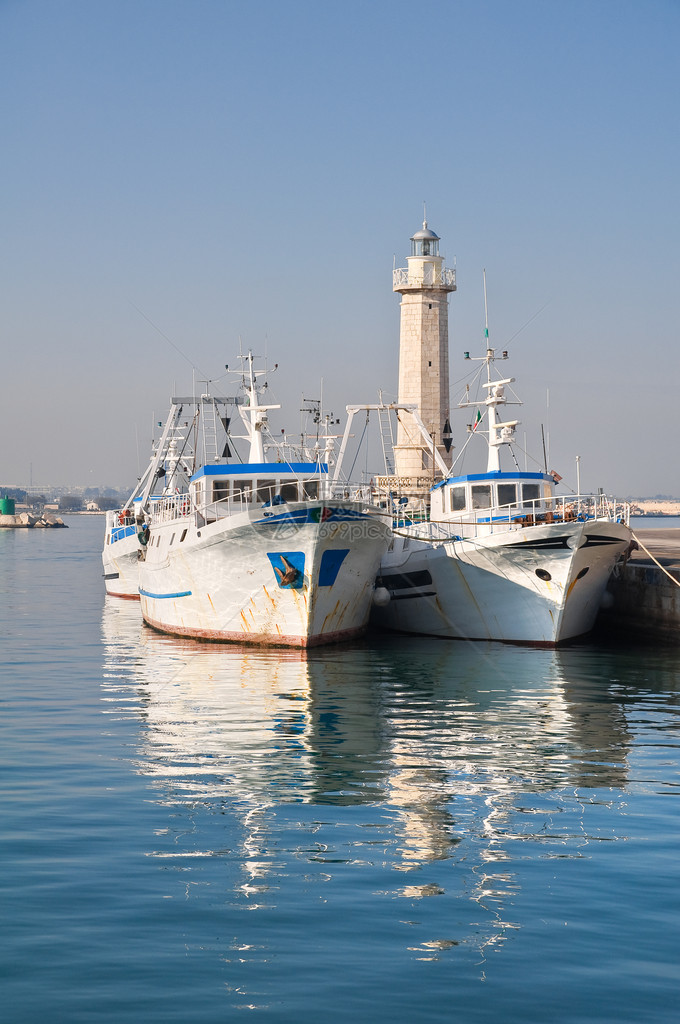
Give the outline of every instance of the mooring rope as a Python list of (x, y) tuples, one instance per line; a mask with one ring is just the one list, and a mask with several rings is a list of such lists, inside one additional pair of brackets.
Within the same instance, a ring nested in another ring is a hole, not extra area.
[[(417, 540), (432, 544), (442, 544), (447, 542), (464, 540), (460, 536), (455, 536), (432, 538), (420, 535), (415, 535), (398, 529), (394, 529), (392, 534), (413, 540)], [(636, 543), (665, 574), (678, 587), (680, 587), (680, 581), (667, 571), (637, 536), (631, 530), (631, 534)], [(466, 538), (468, 542), (475, 542), (476, 538)]]
[(651, 559), (669, 578), (676, 586), (680, 587), (680, 582), (670, 573), (661, 564), (637, 536), (632, 530), (631, 534), (633, 538), (638, 545)]

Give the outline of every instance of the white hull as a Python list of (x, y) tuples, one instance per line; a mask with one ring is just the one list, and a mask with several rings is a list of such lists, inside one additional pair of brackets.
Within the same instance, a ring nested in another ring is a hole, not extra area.
[(106, 593), (112, 596), (135, 600), (139, 599), (139, 555), (141, 550), (137, 537), (137, 526), (130, 526), (109, 528), (102, 554), (103, 570)]
[(374, 623), (392, 630), (454, 638), (481, 639), (552, 646), (589, 632), (593, 628), (612, 569), (628, 548), (631, 537), (628, 527), (615, 521), (594, 519), (590, 521), (539, 525), (466, 540), (451, 540), (435, 544), (399, 535), (381, 563), (381, 581), (392, 597), (386, 606), (373, 608)]
[(146, 623), (164, 632), (212, 640), (306, 647), (359, 635), (367, 625), (378, 567), (392, 534), (384, 517), (364, 513), (358, 503), (330, 500), (293, 504), (263, 513), (262, 508), (248, 509), (199, 526), (195, 515), (154, 522), (145, 560), (139, 563), (141, 610)]

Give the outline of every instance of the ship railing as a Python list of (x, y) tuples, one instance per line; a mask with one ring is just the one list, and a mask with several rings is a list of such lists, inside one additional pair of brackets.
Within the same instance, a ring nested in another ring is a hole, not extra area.
[(137, 532), (137, 525), (133, 509), (118, 508), (114, 510), (108, 510), (106, 513), (106, 534), (110, 539), (111, 544), (133, 535)]
[(554, 523), (578, 521), (582, 522), (596, 519), (628, 523), (630, 512), (630, 505), (599, 492), (594, 495), (563, 495), (524, 500), (520, 505), (515, 504), (475, 510), (475, 525), (489, 527), (492, 531), (507, 530), (509, 525), (517, 528)]
[[(255, 490), (246, 488), (240, 493), (227, 495), (196, 505), (189, 494), (185, 493), (163, 497), (154, 503), (150, 510), (151, 524), (159, 524), (195, 514), (199, 526), (255, 508), (274, 513), (278, 506), (308, 501), (330, 500), (349, 500), (373, 505), (372, 493), (369, 485), (348, 483), (335, 488), (331, 493), (325, 493), (318, 480), (310, 479), (299, 483), (259, 487)], [(295, 488), (294, 492), (286, 493), (286, 486)]]
[[(432, 536), (440, 536), (458, 526), (467, 534), (479, 532), (491, 533), (552, 523), (601, 519), (628, 524), (630, 516), (630, 504), (601, 493), (594, 495), (567, 495), (525, 500), (520, 505), (512, 504), (450, 513), (445, 520), (430, 524), (428, 507), (424, 501), (409, 501), (389, 499), (381, 503), (392, 516), (394, 529), (417, 528), (421, 535), (428, 532), (425, 527), (432, 526)], [(196, 514), (199, 526), (251, 509), (254, 504), (267, 510), (288, 503), (275, 487), (258, 488), (256, 495), (248, 491), (195, 506), (188, 493), (166, 496), (151, 504), (150, 515), (153, 525)], [(373, 504), (375, 499), (369, 486), (347, 484), (336, 487), (326, 500), (350, 500)], [(317, 500), (325, 497), (311, 487), (290, 501)], [(107, 526), (117, 524), (122, 510), (107, 513)], [(130, 524), (135, 521), (129, 514)]]
[(374, 504), (373, 490), (370, 485), (363, 484), (341, 483), (336, 485), (330, 490), (329, 500), (346, 500)]
[(383, 493), (374, 489), (372, 493), (372, 503), (385, 510), (392, 516), (392, 524), (395, 529), (401, 527), (416, 526), (421, 523), (429, 521), (430, 515), (428, 503), (422, 499), (408, 498), (390, 494), (389, 492)]
[(125, 518), (125, 514), (121, 508), (113, 510), (106, 510), (105, 517), (106, 529), (109, 531), (123, 524)]
[(318, 479), (304, 479), (296, 482), (285, 482), (280, 485), (270, 484), (254, 488), (245, 487), (242, 491), (221, 497), (200, 506), (197, 511), (207, 522), (255, 509), (273, 513), (279, 506), (297, 503), (301, 501), (316, 501), (325, 498), (323, 487)]
[(599, 493), (595, 495), (568, 495), (526, 500), (520, 504), (487, 507), (451, 513), (445, 520), (430, 521), (420, 518), (411, 511), (394, 519), (393, 525), (396, 532), (406, 528), (415, 535), (432, 540), (457, 539), (479, 535), (485, 535), (556, 523), (584, 522), (594, 520), (604, 520), (628, 525), (630, 516), (630, 504)]
[(180, 494), (164, 496), (153, 502), (150, 507), (149, 512), (151, 524), (156, 525), (176, 519), (189, 516), (192, 511), (192, 503), (189, 494), (185, 492)]
[[(252, 507), (253, 499), (252, 491), (246, 489), (238, 494), (227, 496), (202, 504), (196, 508), (196, 524), (200, 527), (247, 511)], [(265, 498), (265, 502), (271, 502), (270, 489), (266, 488), (266, 496), (261, 488), (257, 494)]]
[(536, 509), (532, 511), (535, 521), (541, 521), (541, 516), (552, 513), (555, 519), (562, 521), (584, 520), (597, 519), (628, 524), (630, 516), (630, 504), (607, 495), (600, 491), (596, 494), (584, 495), (564, 495), (556, 496), (536, 502)]

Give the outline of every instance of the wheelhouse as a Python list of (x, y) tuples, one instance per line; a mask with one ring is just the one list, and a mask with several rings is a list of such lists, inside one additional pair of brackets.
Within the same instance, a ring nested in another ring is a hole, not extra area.
[(508, 522), (518, 518), (536, 517), (548, 514), (552, 509), (552, 500), (554, 496), (554, 481), (550, 475), (539, 473), (518, 473), (496, 472), (454, 477), (443, 481), (434, 488), (431, 495), (431, 521), (457, 520), (463, 522)]
[(204, 513), (206, 519), (214, 518), (255, 507), (266, 507), (315, 500), (325, 496), (328, 477), (328, 466), (324, 463), (283, 463), (251, 463), (236, 465), (206, 465), (191, 478), (190, 493), (193, 507)]

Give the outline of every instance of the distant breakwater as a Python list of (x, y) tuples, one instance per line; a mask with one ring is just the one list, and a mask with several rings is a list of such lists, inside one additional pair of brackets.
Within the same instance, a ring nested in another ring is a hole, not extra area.
[(23, 512), (18, 514), (0, 515), (0, 529), (44, 528), (67, 528), (67, 526), (61, 518), (50, 513), (39, 515), (33, 515), (27, 512)]

